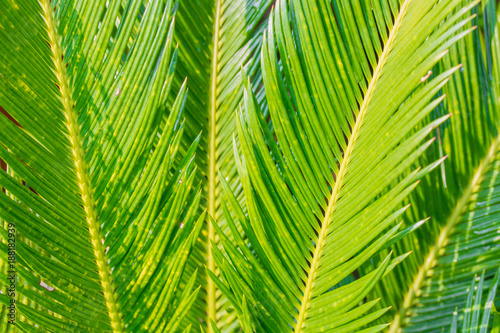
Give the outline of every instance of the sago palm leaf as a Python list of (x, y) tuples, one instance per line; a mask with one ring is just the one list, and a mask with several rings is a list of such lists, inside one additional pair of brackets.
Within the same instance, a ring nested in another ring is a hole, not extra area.
[[(460, 324), (461, 327), (460, 332), (481, 333), (485, 333), (489, 332), (491, 313), (494, 306), (493, 304), (499, 283), (500, 269), (497, 271), (489, 289), (486, 300), (483, 305), (483, 289), (485, 282), (485, 277), (484, 272), (476, 285), (476, 278), (475, 276), (469, 288), (467, 299)], [(458, 311), (455, 311), (453, 315), (452, 325), (451, 323), (450, 333), (457, 333), (459, 330), (459, 318)]]
[(451, 157), (445, 161), (443, 172), (423, 181), (414, 194), (413, 214), (429, 214), (434, 218), (395, 247), (399, 254), (414, 250), (414, 255), (402, 264), (375, 289), (374, 295), (387, 294), (391, 304), (396, 308), (395, 314), (383, 320), (392, 321), (390, 332), (439, 332), (450, 329), (450, 317), (457, 307), (460, 312), (465, 302), (470, 281), (474, 275), (486, 270), (485, 280), (490, 281), (500, 263), (500, 252), (498, 232), (500, 219), (496, 211), (498, 186), (497, 178), (499, 141), (497, 128), (500, 111), (498, 99), (499, 85), (499, 61), (498, 36), (495, 28), (496, 18), (495, 2), (491, 1), (475, 8), (475, 12), (481, 14), (467, 26), (479, 25), (480, 29), (469, 35), (451, 48), (451, 58), (446, 58), (435, 69), (438, 73), (452, 64), (462, 63), (463, 67), (442, 90), (446, 95), (444, 106), (435, 113), (452, 113), (451, 123), (436, 130), (441, 142), (442, 152), (437, 150), (428, 155), (432, 159), (441, 154), (447, 154)]
[[(203, 221), (197, 211), (201, 192), (195, 188), (194, 144), (184, 157), (177, 155), (183, 130), (180, 116), (186, 97), (185, 84), (180, 90), (171, 109), (165, 109), (177, 59), (177, 51), (172, 44), (175, 3), (169, 0), (144, 3), (137, 1), (97, 1), (1, 0), (0, 5), (0, 40), (4, 47), (0, 53), (0, 105), (19, 123), (18, 127), (4, 115), (0, 116), (0, 156), (14, 173), (0, 172), (0, 217), (4, 220), (0, 235), (5, 244), (15, 244), (15, 262), (2, 250), (3, 269), (16, 272), (17, 330), (29, 332), (174, 332), (196, 297), (195, 274), (189, 277), (190, 281), (182, 291), (178, 287), (185, 265)], [(1, 300), (6, 305), (12, 304), (4, 291)], [(159, 126), (165, 112), (169, 112), (168, 121)], [(0, 281), (8, 282), (4, 271)]]
[[(259, 60), (259, 53), (263, 31), (266, 25), (265, 15), (271, 4), (272, 0), (181, 0), (179, 5), (176, 35), (176, 39), (179, 43), (180, 58), (176, 83), (179, 87), (187, 75), (190, 92), (186, 104), (186, 138), (190, 143), (202, 131), (196, 162), (203, 187), (202, 208), (206, 209), (209, 215), (216, 219), (226, 231), (221, 205), (221, 187), (218, 177), (218, 171), (223, 172), (237, 196), (241, 198), (241, 186), (235, 176), (237, 172), (232, 151), (232, 137), (235, 130), (235, 120), (234, 111), (242, 99), (243, 94), (240, 67), (244, 66), (255, 78), (256, 87), (261, 83)], [(193, 311), (188, 315), (189, 322), (195, 325), (202, 325), (207, 331), (212, 332), (212, 325), (205, 326), (212, 319), (222, 332), (231, 332), (238, 328), (237, 319), (229, 304), (206, 273), (205, 266), (210, 270), (215, 270), (215, 263), (209, 245), (211, 241), (219, 242), (214, 229), (207, 219), (195, 252), (189, 264), (188, 271), (200, 270), (197, 281), (202, 287)]]
[[(486, 270), (486, 279), (490, 282), (500, 261), (500, 251), (498, 231), (500, 227), (500, 217), (497, 212), (499, 184), (498, 175), (500, 165), (498, 151), (494, 155), (494, 160), (481, 165), (478, 171), (485, 165), (492, 164), (491, 169), (481, 175), (481, 183), (475, 184), (468, 203), (462, 204), (468, 207), (466, 211), (458, 216), (452, 216), (440, 235), (439, 243), (433, 248), (420, 272), (420, 282), (411, 286), (411, 291), (416, 294), (414, 299), (407, 298), (404, 305), (409, 304), (405, 312), (401, 314), (405, 332), (441, 332), (442, 328), (450, 325), (449, 316), (456, 307), (462, 307), (467, 294), (467, 288), (470, 282), (470, 277), (476, 272)], [(458, 214), (458, 209), (453, 212)]]
[[(235, 240), (221, 236), (224, 252), (212, 247), (221, 272), (221, 279), (213, 278), (235, 306), (245, 332), (352, 332), (381, 316), (386, 310), (371, 311), (377, 300), (357, 306), (380, 278), (406, 255), (392, 259), (390, 255), (373, 272), (351, 282), (346, 280), (360, 265), (404, 234), (394, 222), (406, 209), (399, 209), (400, 203), (417, 184), (419, 179), (438, 165), (439, 161), (412, 172), (399, 182), (400, 177), (434, 140), (420, 143), (437, 126), (447, 119), (447, 115), (427, 124), (423, 129), (409, 136), (410, 131), (443, 100), (432, 98), (459, 67), (451, 68), (426, 84), (422, 83), (430, 68), (447, 53), (447, 48), (472, 29), (456, 33), (472, 19), (466, 13), (472, 6), (460, 7), (461, 1), (401, 1), (361, 2), (351, 7), (351, 1), (277, 1), (264, 39), (261, 58), (264, 85), (274, 133), (270, 131), (248, 82), (245, 97), (237, 122), (242, 155), (235, 144), (235, 153), (248, 211), (246, 216), (227, 185), (225, 190), (230, 208), (224, 211)], [(382, 330), (387, 325), (378, 325), (363, 330), (370, 333)], [(239, 225), (244, 230), (243, 238), (238, 232)]]

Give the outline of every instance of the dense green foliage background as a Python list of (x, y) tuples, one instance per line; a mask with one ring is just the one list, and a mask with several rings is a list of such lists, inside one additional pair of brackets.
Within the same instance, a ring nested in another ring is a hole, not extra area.
[(498, 284), (500, 271), (500, 60), (499, 13), (495, 0), (0, 0), (0, 223), (0, 235), (5, 251), (0, 251), (0, 330), (7, 332), (317, 332), (500, 332)]

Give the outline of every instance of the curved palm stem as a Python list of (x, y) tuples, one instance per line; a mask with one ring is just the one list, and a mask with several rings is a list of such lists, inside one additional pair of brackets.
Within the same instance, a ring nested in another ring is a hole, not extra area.
[[(209, 216), (215, 217), (216, 211), (216, 190), (217, 178), (216, 161), (218, 160), (217, 147), (217, 101), (218, 81), (217, 81), (219, 53), (219, 36), (221, 8), (221, 0), (216, 0), (213, 41), (212, 58), (210, 85), (209, 135), (208, 146), (207, 150), (209, 163), (208, 168), (208, 181), (209, 185), (208, 202), (208, 210)], [(207, 275), (207, 309), (208, 319), (215, 320), (216, 308), (216, 288), (214, 282)], [(215, 241), (215, 231), (213, 225), (208, 220), (208, 232), (207, 245), (208, 251), (207, 268), (211, 271), (215, 271), (215, 265), (210, 244), (213, 241)], [(207, 325), (208, 332), (213, 332), (212, 325)]]
[(60, 89), (62, 96), (65, 115), (77, 174), (84, 208), (89, 226), (94, 253), (97, 259), (97, 264), (106, 301), (112, 327), (114, 332), (124, 332), (121, 316), (120, 312), (118, 308), (112, 280), (109, 273), (108, 261), (101, 240), (103, 239), (100, 228), (98, 224), (93, 195), (90, 185), (87, 166), (85, 160), (85, 153), (83, 149), (80, 130), (74, 108), (74, 102), (72, 98), (69, 83), (69, 79), (64, 62), (58, 35), (56, 31), (56, 26), (53, 12), (48, 0), (41, 1), (48, 29), (48, 33), (52, 50), (54, 55), (54, 63), (56, 68)]
[[(202, 207), (223, 229), (227, 230), (220, 201), (221, 185), (219, 179), (219, 171), (229, 181), (232, 188), (238, 193), (242, 191), (236, 177), (237, 173), (232, 154), (232, 135), (235, 129), (234, 111), (243, 97), (240, 66), (246, 68), (257, 81), (261, 81), (258, 52), (262, 41), (262, 35), (266, 21), (266, 12), (272, 0), (200, 0), (196, 1), (181, 1), (178, 11), (178, 29), (176, 35), (182, 56), (177, 77), (177, 85), (187, 76), (189, 80), (191, 95), (186, 101), (186, 136), (187, 142), (201, 133), (200, 150), (196, 158), (196, 163), (202, 171), (198, 180), (203, 186), (203, 196)], [(220, 243), (210, 220), (206, 220), (195, 252), (194, 259), (189, 265), (188, 270), (201, 269), (197, 283), (203, 287), (195, 306), (195, 311), (187, 318), (192, 325), (198, 326), (201, 321), (204, 331), (212, 332), (210, 320), (223, 332), (233, 332), (238, 325), (236, 314), (228, 301), (221, 295), (216, 286), (205, 271), (217, 272), (214, 255), (210, 245)]]
[(312, 287), (315, 281), (315, 276), (322, 253), (322, 248), (328, 233), (329, 226), (339, 195), (350, 159), (360, 129), (363, 122), (363, 119), (380, 76), (388, 55), (391, 50), (402, 21), (411, 0), (405, 0), (396, 19), (383, 52), (378, 62), (361, 107), (346, 150), (340, 168), (336, 183), (335, 183), (325, 216), (322, 225), (321, 230), (315, 250), (303, 298), (297, 320), (297, 324), (295, 330), (296, 333), (302, 332), (302, 326), (305, 320), (309, 302), (310, 300)]
[(395, 316), (388, 333), (395, 333), (400, 331), (401, 325), (401, 318), (404, 318), (405, 314), (412, 305), (414, 299), (420, 289), (421, 285), (430, 269), (434, 266), (436, 258), (438, 257), (440, 249), (446, 245), (447, 241), (455, 226), (460, 220), (471, 199), (475, 189), (481, 182), (489, 167), (494, 160), (500, 147), (500, 135), (493, 142), (487, 154), (481, 162), (474, 174), (470, 183), (463, 193), (453, 211), (445, 226), (440, 233), (435, 244), (430, 250), (422, 266), (419, 270), (405, 297), (400, 310)]

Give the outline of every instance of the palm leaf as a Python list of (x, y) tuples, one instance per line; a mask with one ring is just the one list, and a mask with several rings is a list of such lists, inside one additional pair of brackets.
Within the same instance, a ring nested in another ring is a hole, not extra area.
[[(477, 285), (476, 284), (476, 278), (473, 279), (468, 293), (467, 300), (462, 318), (461, 332), (480, 333), (486, 333), (488, 332), (491, 313), (499, 281), (499, 277), (500, 269), (496, 274), (489, 289), (491, 289), (487, 295), (487, 299), (483, 306), (482, 297), (485, 280), (484, 271)], [(456, 310), (453, 315), (453, 318), (451, 326), (450, 333), (458, 333), (458, 328), (459, 316)]]
[[(201, 226), (196, 213), (201, 194), (195, 188), (194, 144), (182, 158), (178, 153), (184, 127), (180, 118), (186, 96), (185, 84), (179, 91), (165, 124), (160, 121), (165, 112), (177, 58), (177, 51), (172, 45), (174, 2), (169, 0), (143, 4), (137, 1), (19, 1), (1, 0), (0, 5), (0, 38), (5, 46), (0, 55), (0, 104), (21, 126), (16, 125), (4, 115), (0, 116), (0, 158), (6, 162), (11, 172), (0, 171), (0, 185), (6, 192), (0, 192), (0, 217), (4, 220), (0, 235), (5, 244), (15, 235), (16, 262), (12, 263), (17, 276), (17, 329), (21, 331), (82, 332), (174, 332), (198, 294), (194, 286), (195, 275), (190, 275), (190, 282), (183, 291), (179, 290), (179, 281)], [(0, 299), (6, 305), (11, 304), (5, 292)], [(10, 258), (2, 251), (3, 269)], [(2, 273), (2, 283), (8, 278)]]
[[(450, 57), (443, 60), (435, 69), (437, 73), (452, 64), (463, 63), (463, 70), (451, 79), (449, 84), (442, 89), (446, 97), (443, 108), (434, 111), (438, 113), (454, 113), (450, 123), (436, 131), (440, 138), (442, 152), (435, 150), (421, 160), (433, 159), (442, 154), (451, 156), (444, 163), (442, 173), (432, 175), (424, 180), (412, 197), (413, 203), (411, 215), (426, 213), (434, 218), (395, 247), (398, 253), (415, 252), (411, 260), (406, 261), (374, 289), (374, 296), (383, 293), (387, 294), (391, 304), (396, 306), (396, 311), (383, 319), (393, 323), (389, 332), (407, 331), (412, 332), (439, 332), (450, 327), (450, 317), (457, 307), (460, 311), (464, 305), (470, 280), (474, 275), (486, 270), (485, 280), (490, 281), (498, 265), (498, 223), (495, 213), (496, 169), (499, 144), (497, 131), (499, 112), (498, 97), (498, 52), (494, 46), (497, 42), (495, 1), (490, 1), (476, 19), (463, 29), (477, 25), (481, 28), (452, 47)], [(473, 10), (478, 13), (479, 5)]]
[(491, 281), (499, 262), (499, 250), (497, 233), (499, 221), (494, 208), (497, 203), (495, 198), (498, 168), (498, 149), (494, 155), (494, 160), (488, 162), (492, 164), (492, 168), (481, 176), (482, 182), (476, 185), (474, 191), (470, 194), (471, 200), (466, 203), (467, 210), (458, 216), (452, 216), (440, 235), (439, 242), (429, 255), (421, 273), (419, 284), (412, 285), (412, 292), (416, 294), (410, 303), (406, 300), (410, 306), (405, 310), (404, 332), (436, 332), (449, 325), (449, 316), (457, 306), (462, 307), (467, 294), (467, 289), (471, 275), (478, 271), (487, 270), (486, 279)]
[[(228, 231), (223, 218), (220, 194), (222, 190), (218, 177), (218, 171), (223, 172), (235, 193), (241, 199), (241, 186), (235, 176), (237, 172), (232, 153), (232, 135), (235, 130), (235, 122), (234, 111), (242, 99), (243, 94), (240, 67), (244, 66), (253, 76), (257, 87), (261, 81), (258, 52), (262, 41), (262, 34), (267, 22), (265, 15), (272, 2), (271, 0), (181, 0), (178, 11), (178, 27), (176, 35), (181, 55), (179, 63), (176, 85), (180, 87), (185, 76), (189, 77), (188, 84), (191, 88), (189, 97), (186, 102), (186, 137), (188, 144), (202, 131), (196, 163), (200, 171), (199, 178), (203, 185), (203, 195), (201, 206)], [(229, 303), (206, 274), (205, 266), (210, 270), (216, 269), (209, 245), (210, 241), (218, 241), (215, 231), (207, 218), (193, 258), (189, 263), (188, 272), (201, 271), (196, 283), (202, 286), (193, 311), (188, 316), (189, 322), (196, 326), (202, 324), (206, 331), (213, 332), (212, 325), (207, 325), (211, 319), (222, 332), (231, 332), (238, 328), (238, 323)]]
[[(382, 1), (371, 8), (366, 1), (351, 7), (350, 1), (302, 1), (281, 1), (277, 3), (264, 38), (261, 59), (265, 90), (274, 132), (270, 131), (249, 82), (246, 87), (244, 102), (237, 121), (241, 151), (234, 145), (236, 160), (248, 211), (246, 215), (226, 184), (225, 191), (232, 214), (227, 209), (225, 216), (235, 240), (222, 236), (223, 252), (213, 245), (216, 262), (221, 269), (221, 279), (213, 278), (235, 307), (245, 331), (288, 332), (352, 332), (380, 317), (387, 309), (371, 311), (377, 300), (357, 306), (384, 274), (392, 269), (405, 255), (392, 259), (388, 255), (375, 271), (351, 282), (349, 278), (358, 267), (401, 235), (393, 222), (406, 210), (397, 208), (423, 176), (438, 165), (439, 161), (412, 172), (402, 180), (397, 180), (434, 140), (420, 144), (425, 137), (449, 116), (439, 118), (411, 136), (411, 130), (443, 100), (432, 98), (459, 67), (452, 68), (425, 85), (421, 79), (436, 62), (444, 56), (448, 47), (471, 30), (457, 33), (472, 18), (463, 16), (472, 6), (461, 8), (458, 14), (451, 14), (461, 1)], [(368, 327), (365, 332), (381, 331), (386, 325)], [(243, 237), (237, 232), (240, 224), (244, 232)]]

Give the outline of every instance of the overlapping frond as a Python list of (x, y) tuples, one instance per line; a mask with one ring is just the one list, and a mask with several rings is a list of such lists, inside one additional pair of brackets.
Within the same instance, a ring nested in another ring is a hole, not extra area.
[[(0, 5), (0, 40), (4, 47), (0, 55), (0, 104), (19, 125), (0, 114), (0, 158), (6, 162), (12, 173), (0, 172), (0, 217), (4, 220), (0, 235), (4, 244), (15, 242), (16, 259), (9, 268), (18, 276), (16, 303), (18, 314), (16, 326), (20, 331), (83, 332), (175, 332), (187, 310), (196, 298), (195, 273), (184, 290), (179, 290), (179, 282), (203, 221), (197, 210), (201, 195), (195, 184), (194, 143), (183, 157), (178, 154), (184, 127), (180, 116), (187, 96), (185, 84), (179, 91), (166, 121), (162, 123), (177, 61), (177, 51), (173, 46), (175, 1), (69, 1), (1, 0)], [(5, 292), (0, 299), (6, 306), (11, 304)], [(7, 252), (1, 251), (3, 264), (8, 262)], [(9, 281), (2, 271), (2, 283)]]
[[(224, 251), (212, 248), (221, 271), (221, 280), (214, 279), (235, 306), (245, 332), (352, 332), (381, 316), (387, 309), (370, 311), (378, 301), (359, 304), (380, 278), (406, 255), (394, 258), (388, 255), (374, 271), (353, 281), (348, 279), (358, 267), (403, 234), (394, 222), (405, 210), (398, 207), (417, 184), (419, 179), (439, 164), (439, 160), (400, 178), (433, 141), (422, 142), (433, 129), (447, 119), (447, 115), (427, 124), (422, 130), (410, 135), (412, 131), (443, 99), (433, 97), (459, 67), (454, 67), (424, 84), (421, 79), (446, 53), (447, 48), (472, 29), (457, 32), (472, 19), (466, 14), (472, 6), (461, 8), (459, 13), (452, 14), (461, 1), (384, 1), (351, 6), (351, 1), (281, 1), (277, 3), (264, 38), (261, 59), (264, 85), (274, 132), (271, 133), (249, 82), (246, 86), (244, 102), (238, 116), (238, 138), (241, 144), (241, 156), (235, 143), (235, 154), (248, 212), (247, 216), (226, 185), (228, 207), (225, 216), (235, 240), (222, 236)], [(367, 332), (381, 331), (386, 325), (368, 327)], [(237, 231), (239, 224), (245, 233), (241, 237)]]
[(483, 173), (480, 183), (475, 185), (471, 194), (469, 202), (465, 203), (466, 210), (458, 216), (453, 226), (448, 225), (440, 235), (442, 239), (439, 245), (434, 249), (435, 253), (426, 270), (415, 296), (402, 319), (404, 327), (403, 332), (441, 332), (442, 328), (450, 325), (449, 317), (454, 312), (456, 307), (462, 308), (467, 297), (467, 290), (471, 277), (477, 272), (485, 271), (485, 279), (490, 283), (497, 270), (500, 260), (500, 238), (497, 233), (500, 228), (500, 217), (497, 213), (499, 184), (498, 174), (500, 170), (498, 146), (496, 151), (492, 152), (492, 161), (487, 161), (484, 165), (490, 166), (488, 171)]
[(499, 283), (500, 269), (497, 271), (489, 289), (486, 300), (483, 303), (483, 290), (485, 282), (485, 278), (484, 271), (476, 285), (476, 277), (473, 279), (468, 291), (467, 300), (463, 312), (459, 314), (457, 310), (453, 314), (453, 318), (450, 330), (450, 333), (464, 332), (477, 333), (485, 333), (489, 332), (492, 309), (494, 309), (493, 301), (494, 301)]
[[(390, 332), (406, 331), (415, 332), (440, 332), (444, 328), (448, 331), (451, 323), (449, 318), (457, 306), (459, 310), (465, 305), (466, 289), (472, 277), (486, 269), (486, 280), (492, 279), (498, 264), (498, 218), (493, 214), (496, 203), (494, 196), (489, 197), (489, 193), (495, 193), (495, 163), (499, 146), (497, 130), (499, 116), (498, 91), (498, 52), (495, 48), (497, 37), (495, 28), (496, 18), (495, 2), (491, 1), (474, 7), (474, 13), (479, 14), (474, 20), (463, 27), (464, 31), (475, 26), (480, 28), (451, 47), (449, 56), (445, 57), (433, 70), (433, 75), (439, 75), (452, 65), (462, 64), (462, 68), (438, 94), (446, 96), (444, 103), (431, 114), (431, 118), (447, 113), (453, 114), (450, 121), (435, 129), (434, 133), (439, 139), (439, 149), (430, 150), (420, 158), (419, 164), (446, 155), (450, 156), (442, 165), (441, 172), (431, 174), (423, 179), (421, 185), (411, 196), (412, 206), (409, 211), (408, 217), (425, 214), (432, 219), (393, 247), (399, 254), (413, 251), (412, 256), (396, 268), (394, 272), (374, 288), (373, 298), (383, 293), (389, 297), (381, 303), (394, 305), (394, 312), (386, 315), (383, 320), (392, 322)], [(463, 1), (463, 5), (469, 5), (472, 1)]]
[[(176, 83), (180, 86), (184, 77), (189, 77), (188, 84), (190, 91), (186, 104), (186, 138), (189, 143), (201, 132), (199, 151), (196, 160), (203, 189), (202, 207), (228, 231), (225, 225), (221, 206), (219, 171), (227, 179), (237, 196), (241, 199), (241, 186), (236, 177), (237, 173), (232, 151), (232, 137), (236, 128), (234, 112), (243, 97), (242, 81), (240, 71), (242, 65), (254, 78), (254, 82), (258, 87), (261, 82), (260, 66), (258, 61), (263, 31), (266, 25), (266, 13), (273, 0), (180, 0), (178, 12), (178, 27), (176, 34), (181, 56)], [(209, 241), (218, 241), (214, 229), (207, 219), (195, 253), (190, 264), (190, 271), (201, 270), (197, 281), (202, 287), (195, 308), (189, 315), (189, 322), (197, 325), (202, 324), (205, 329), (211, 332), (213, 326), (207, 325), (209, 320), (214, 320), (217, 327), (223, 332), (231, 332), (238, 328), (237, 319), (228, 302), (221, 294), (205, 272), (205, 266), (210, 270), (216, 269), (212, 254), (209, 248)]]

